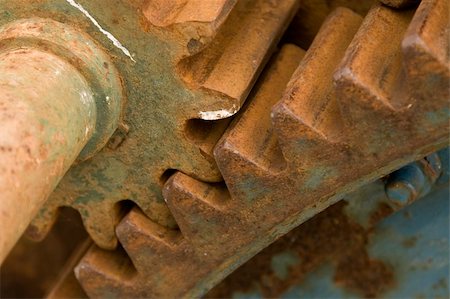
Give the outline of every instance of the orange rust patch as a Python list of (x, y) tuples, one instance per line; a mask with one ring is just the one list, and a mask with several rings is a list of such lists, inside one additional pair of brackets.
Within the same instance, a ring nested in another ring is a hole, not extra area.
[[(347, 202), (341, 201), (319, 214), (265, 249), (251, 260), (245, 264), (207, 294), (205, 298), (229, 298), (233, 292), (238, 291), (246, 292), (254, 289), (258, 283), (264, 297), (269, 298), (278, 297), (293, 285), (297, 285), (303, 281), (309, 273), (317, 269), (327, 261), (337, 267), (333, 278), (335, 283), (347, 290), (365, 297), (377, 297), (395, 284), (394, 274), (390, 266), (378, 260), (370, 259), (366, 247), (369, 239), (370, 229), (366, 229), (352, 220), (342, 211)], [(271, 267), (271, 260), (273, 256), (287, 250), (296, 255), (300, 262), (290, 267), (287, 280), (282, 280), (277, 277)]]
[(392, 207), (385, 203), (380, 203), (378, 209), (373, 212), (370, 216), (370, 218), (369, 225), (372, 226), (379, 222), (380, 220), (385, 218), (389, 215), (393, 213), (394, 211)]
[(402, 241), (402, 245), (406, 248), (410, 248), (415, 246), (417, 242), (417, 238), (416, 236), (412, 236), (412, 237), (407, 238)]

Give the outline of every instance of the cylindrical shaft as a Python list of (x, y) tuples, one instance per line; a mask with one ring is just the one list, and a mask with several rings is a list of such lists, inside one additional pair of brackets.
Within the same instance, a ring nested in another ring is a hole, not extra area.
[(96, 109), (92, 91), (84, 78), (74, 66), (52, 54), (31, 48), (22, 48), (0, 53), (0, 264), (24, 231), (41, 206), (46, 200), (86, 144), (95, 129)]

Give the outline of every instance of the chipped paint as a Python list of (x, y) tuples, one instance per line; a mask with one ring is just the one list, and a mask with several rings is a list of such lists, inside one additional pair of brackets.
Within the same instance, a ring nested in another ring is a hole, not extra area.
[(238, 108), (235, 104), (231, 109), (223, 109), (212, 111), (200, 111), (199, 114), (200, 119), (205, 120), (217, 120), (227, 118), (232, 116), (238, 112)]

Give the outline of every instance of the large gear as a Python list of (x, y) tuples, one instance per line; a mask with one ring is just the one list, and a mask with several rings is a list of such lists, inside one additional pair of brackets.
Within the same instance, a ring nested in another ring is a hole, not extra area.
[[(368, 3), (353, 2), (354, 10), (314, 0), (301, 3), (295, 0), (219, 0), (200, 2), (195, 0), (147, 1), (114, 0), (114, 5), (104, 5), (103, 1), (72, 0), (0, 1), (0, 46), (17, 38), (19, 46), (33, 47), (59, 56), (62, 50), (79, 53), (77, 44), (63, 45), (57, 35), (81, 37), (88, 42), (93, 74), (98, 66), (115, 80), (120, 76), (119, 90), (121, 102), (120, 120), (109, 125), (115, 132), (105, 147), (78, 159), (65, 175), (28, 228), (28, 236), (42, 240), (56, 220), (59, 207), (69, 206), (78, 210), (88, 233), (95, 243), (87, 250), (83, 245), (69, 266), (89, 297), (140, 298), (187, 298), (203, 296), (229, 274), (277, 239), (342, 199), (346, 194), (390, 174), (404, 165), (420, 159), (447, 146), (449, 142), (450, 69), (448, 51), (449, 3), (445, 0), (400, 1), (388, 0), (375, 3), (365, 15)], [(317, 20), (302, 21), (297, 18), (316, 5), (322, 7), (320, 14), (329, 14), (318, 30)], [(439, 173), (430, 158), (416, 168), (432, 177), (426, 184), (433, 184)], [(65, 60), (84, 75), (89, 62), (76, 60), (77, 54), (63, 54)], [(135, 207), (128, 211), (120, 204), (132, 201)], [(92, 87), (101, 81), (85, 75)], [(97, 59), (97, 53), (109, 53), (111, 57)], [(109, 95), (100, 93), (108, 102)], [(299, 32), (308, 27), (310, 32)]]
[[(338, 200), (345, 193), (388, 173), (409, 161), (413, 161), (444, 146), (448, 141), (448, 116), (445, 111), (448, 104), (448, 90), (443, 87), (449, 78), (448, 67), (431, 47), (423, 48), (423, 39), (439, 43), (440, 34), (430, 38), (428, 29), (430, 25), (428, 16), (442, 11), (443, 2), (423, 2), (415, 14), (412, 10), (400, 12), (381, 6), (374, 6), (364, 19), (347, 9), (338, 9), (326, 20), (306, 54), (298, 47), (291, 45), (284, 46), (263, 75), (245, 111), (233, 122), (215, 148), (215, 157), (227, 185), (210, 185), (178, 172), (166, 183), (164, 196), (181, 232), (167, 230), (147, 220), (138, 209), (132, 210), (116, 228), (117, 236), (136, 269), (118, 266), (107, 253), (95, 248), (90, 250), (76, 269), (77, 277), (92, 298), (112, 293), (119, 297), (195, 297), (203, 294), (227, 274), (278, 237)], [(434, 77), (441, 88), (431, 87), (444, 93), (431, 95), (429, 80)], [(434, 33), (446, 30), (447, 22), (440, 22), (442, 28)], [(428, 123), (430, 113), (436, 122)], [(434, 66), (424, 69), (424, 63)]]

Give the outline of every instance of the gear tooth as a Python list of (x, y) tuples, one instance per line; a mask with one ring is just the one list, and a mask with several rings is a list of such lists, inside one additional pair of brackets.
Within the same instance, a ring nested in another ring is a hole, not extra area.
[[(193, 251), (182, 236), (180, 232), (167, 229), (151, 221), (147, 218), (137, 209), (133, 209), (122, 221), (118, 226), (116, 230), (117, 235), (139, 273), (132, 289), (128, 290), (125, 281), (121, 287), (121, 291), (125, 288), (126, 297), (136, 297), (136, 292), (140, 292), (138, 297), (149, 298), (179, 298), (184, 297), (188, 298), (191, 297), (184, 292), (187, 290), (194, 290), (199, 279), (203, 278), (208, 271), (218, 265), (213, 265), (207, 254), (203, 255)], [(104, 268), (110, 267), (113, 265), (105, 265)]]
[[(307, 168), (307, 164), (314, 163), (317, 159), (321, 159), (325, 153), (327, 153), (334, 148), (334, 144), (321, 132), (313, 127), (306, 124), (304, 120), (297, 115), (288, 107), (283, 102), (273, 107), (272, 112), (272, 118), (274, 125), (274, 129), (278, 138), (280, 147), (285, 158), (288, 164), (296, 164), (299, 162), (301, 168)], [(298, 158), (299, 153), (308, 154), (316, 153), (316, 155), (311, 155), (312, 158), (307, 161), (300, 161)]]
[[(135, 270), (129, 259), (123, 251), (109, 251), (103, 250), (93, 245), (83, 257), (74, 270), (77, 279), (82, 284), (83, 288), (90, 298), (123, 298), (132, 292), (132, 288), (127, 287), (136, 274)], [(135, 294), (135, 298), (140, 297)]]
[(334, 78), (341, 109), (353, 130), (357, 126), (370, 115), (377, 114), (380, 118), (389, 119), (399, 110), (407, 108), (411, 99), (405, 94), (407, 90), (405, 74), (402, 64), (401, 41), (411, 19), (413, 11), (396, 11), (378, 4), (371, 9), (349, 47), (341, 64), (335, 74)]
[[(348, 143), (362, 154), (376, 156), (389, 145), (407, 143), (411, 140), (418, 140), (418, 136), (423, 136), (431, 141), (432, 137), (440, 136), (443, 141), (443, 134), (436, 131), (438, 123), (448, 123), (448, 98), (442, 98), (431, 103), (428, 99), (420, 98), (415, 96), (416, 83), (411, 78), (411, 74), (420, 69), (426, 74), (418, 80), (434, 75), (433, 70), (421, 65), (413, 66), (403, 59), (402, 51), (409, 42), (402, 41), (410, 25), (409, 33), (418, 27), (415, 23), (410, 24), (414, 11), (396, 11), (381, 5), (377, 5), (370, 10), (359, 30), (347, 50), (345, 56), (334, 77), (338, 101), (347, 127)], [(447, 83), (441, 82), (441, 89), (446, 89)], [(440, 26), (431, 25), (435, 29)]]
[[(448, 127), (434, 124), (429, 131), (424, 117), (409, 113), (398, 113), (400, 105), (396, 102), (398, 83), (409, 78), (402, 75), (401, 43), (411, 12), (395, 12), (383, 6), (374, 6), (355, 37), (361, 19), (346, 9), (340, 9), (327, 20), (300, 66), (296, 69), (303, 54), (301, 49), (292, 45), (283, 47), (272, 67), (263, 74), (252, 99), (245, 112), (235, 120), (215, 149), (214, 153), (231, 194), (230, 199), (219, 185), (209, 185), (177, 172), (165, 185), (164, 194), (170, 209), (179, 225), (181, 232), (165, 228), (148, 219), (135, 207), (117, 227), (116, 233), (133, 262), (112, 256), (99, 250), (88, 254), (77, 269), (79, 278), (90, 295), (97, 297), (112, 293), (121, 297), (199, 297), (211, 286), (276, 238), (328, 206), (359, 185), (378, 178), (399, 166), (435, 150), (443, 141), (448, 142)], [(384, 67), (393, 72), (383, 84), (391, 86), (383, 93), (376, 78), (384, 76)], [(344, 132), (332, 125), (348, 118), (353, 122), (344, 122)], [(386, 36), (392, 37), (392, 43), (386, 43)], [(107, 285), (107, 289), (98, 289), (100, 284)], [(387, 55), (392, 61), (381, 61)], [(435, 105), (425, 111), (436, 111)], [(343, 57), (337, 73), (333, 73)], [(294, 143), (304, 144), (295, 148)], [(375, 60), (374, 66), (367, 64)], [(332, 88), (334, 82), (338, 90)]]
[[(246, 177), (249, 174), (255, 175), (259, 177), (270, 176), (270, 174), (267, 168), (268, 165), (267, 160), (257, 160), (252, 152), (247, 152), (235, 144), (229, 143), (228, 140), (218, 144), (215, 149), (215, 155), (218, 166), (224, 178), (233, 177), (236, 183), (228, 185), (229, 192), (231, 193), (233, 198), (245, 198), (245, 194), (252, 191), (250, 190), (243, 190), (241, 185), (245, 185)], [(237, 202), (236, 205), (244, 206), (246, 202)], [(257, 150), (254, 148), (250, 150)], [(241, 181), (241, 184), (237, 183)]]
[(406, 71), (409, 81), (413, 87), (412, 91), (418, 98), (423, 99), (419, 104), (423, 103), (424, 107), (418, 110), (424, 109), (428, 106), (431, 99), (434, 101), (446, 101), (450, 97), (449, 93), (448, 84), (450, 80), (450, 65), (447, 53), (448, 43), (448, 37), (450, 33), (449, 12), (450, 8), (449, 1), (443, 0), (427, 0), (421, 2), (415, 14), (402, 42), (402, 47)]
[(116, 228), (116, 234), (125, 250), (127, 252), (139, 271), (162, 271), (161, 267), (166, 267), (161, 263), (161, 259), (169, 259), (178, 253), (182, 237), (179, 231), (168, 229), (157, 224), (150, 220), (138, 209), (134, 207), (127, 215)]
[(407, 98), (400, 94), (403, 90), (404, 77), (401, 54), (401, 41), (412, 15), (412, 11), (398, 12), (378, 4), (370, 10), (353, 40), (347, 50), (345, 56), (334, 77), (340, 105), (343, 113), (351, 126), (356, 127), (370, 115), (376, 114), (382, 117), (388, 117), (397, 110), (406, 106)]
[(194, 248), (202, 254), (206, 252), (212, 252), (224, 246), (220, 241), (222, 237), (226, 236), (230, 221), (233, 216), (226, 212), (230, 209), (230, 196), (225, 186), (220, 184), (207, 184), (194, 179), (181, 173), (177, 173), (167, 182), (163, 192), (168, 205), (176, 220), (185, 239), (192, 244)]
[(342, 140), (345, 133), (344, 125), (336, 97), (333, 84), (333, 73), (339, 62), (343, 57), (346, 49), (361, 24), (362, 18), (348, 9), (338, 8), (325, 21), (302, 61), (292, 77), (282, 100), (275, 105), (272, 110), (273, 124), (281, 145), (283, 153), (288, 161), (294, 161), (298, 160), (299, 153), (319, 158), (332, 147), (332, 143)]
[[(232, 126), (228, 129), (215, 149), (215, 155), (218, 166), (225, 178), (232, 177), (235, 184), (228, 185), (231, 194), (236, 198), (252, 198), (244, 196), (250, 195), (255, 191), (244, 187), (250, 174), (260, 177), (270, 178), (276, 173), (282, 171), (285, 167), (285, 161), (278, 144), (278, 140), (274, 133), (271, 123), (270, 112), (271, 107), (281, 98), (286, 85), (304, 54), (303, 50), (293, 45), (288, 45), (283, 47), (271, 67), (263, 74), (257, 91), (252, 98), (244, 113), (237, 118)], [(247, 187), (255, 187), (253, 183)]]
[(275, 45), (280, 38), (288, 23), (293, 17), (293, 12), (298, 5), (297, 1), (293, 0), (275, 1), (276, 4), (261, 0), (254, 1), (242, 1), (238, 2), (224, 24), (222, 29), (217, 35), (211, 45), (196, 55), (184, 59), (178, 64), (178, 68), (187, 85), (204, 93), (204, 102), (199, 104), (199, 119), (212, 120), (225, 118), (233, 115), (239, 110), (260, 72), (274, 49)]
[[(199, 5), (198, 1), (192, 0), (181, 0), (175, 1), (157, 0), (155, 1), (146, 1), (142, 9), (144, 16), (149, 23), (159, 29), (164, 36), (171, 36), (176, 39), (182, 48), (182, 51), (192, 55), (201, 50), (206, 44), (210, 43), (221, 27), (238, 0), (227, 0), (211, 1), (204, 5)], [(193, 39), (199, 44), (188, 43)]]
[(116, 248), (117, 244), (117, 239), (114, 232), (114, 228), (119, 221), (119, 211), (111, 202), (105, 202), (95, 206), (93, 204), (86, 208), (82, 206), (76, 207), (79, 211), (85, 228), (95, 243), (102, 248), (111, 250)]

